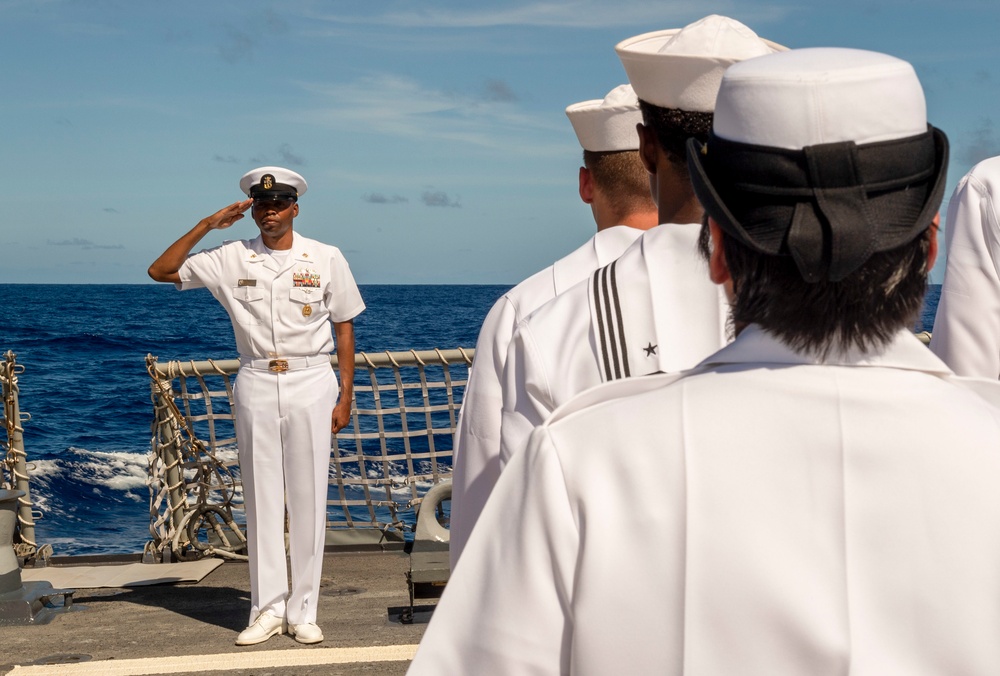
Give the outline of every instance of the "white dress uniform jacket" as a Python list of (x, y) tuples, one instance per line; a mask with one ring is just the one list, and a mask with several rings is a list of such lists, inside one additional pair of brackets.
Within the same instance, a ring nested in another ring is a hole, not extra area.
[(506, 468), (427, 629), (409, 674), (595, 674), (739, 674), (743, 676), (999, 674), (1000, 658), (1000, 383), (959, 379), (908, 332), (901, 332), (882, 353), (847, 353), (817, 364), (751, 325), (732, 343), (689, 374), (630, 378), (594, 388), (556, 412)]
[[(225, 308), (232, 320), (241, 361), (234, 391), (237, 438), (246, 512), (251, 588), (250, 624), (264, 611), (294, 624), (308, 624), (316, 621), (323, 552), (330, 452), (331, 416), (338, 392), (336, 375), (330, 365), (329, 354), (334, 348), (331, 322), (349, 321), (365, 307), (348, 265), (338, 249), (293, 233), (292, 250), (277, 257), (270, 255), (261, 238), (231, 242), (190, 256), (180, 269), (180, 289), (207, 287)], [(284, 542), (284, 508), (289, 514), (289, 551), (292, 585), (289, 591)], [(269, 365), (276, 357), (284, 360), (290, 369), (281, 373), (269, 370)]]
[(1000, 156), (980, 162), (958, 184), (949, 204), (946, 229), (947, 266), (931, 340), (931, 349), (959, 375), (1000, 378), (1000, 214), (996, 201), (1000, 193)]
[(518, 323), (535, 309), (582, 280), (595, 269), (615, 259), (641, 234), (640, 230), (624, 226), (616, 226), (600, 231), (578, 249), (514, 287), (496, 302), (485, 319), (478, 338), (474, 362), (464, 396), (454, 443), (453, 487), (450, 532), (450, 557), (452, 568), (456, 565), (467, 538), (499, 474), (500, 431), (502, 402), (501, 379), (510, 339)]
[(365, 307), (348, 264), (338, 248), (293, 233), (293, 245), (288, 255), (281, 264), (269, 255), (261, 237), (250, 240), (229, 241), (218, 247), (199, 252), (189, 257), (178, 272), (182, 282), (176, 286), (182, 290), (207, 287), (229, 314), (235, 333), (237, 348), (241, 356), (252, 358), (308, 356), (332, 353), (334, 344), (330, 323), (347, 321), (358, 315)]
[(508, 350), (504, 378), (501, 438), (501, 468), (526, 445), (529, 434), (559, 406), (586, 389), (612, 379), (689, 369), (726, 344), (729, 307), (722, 288), (710, 281), (707, 265), (696, 247), (700, 224), (667, 224), (648, 230), (615, 262), (536, 311), (519, 325)]

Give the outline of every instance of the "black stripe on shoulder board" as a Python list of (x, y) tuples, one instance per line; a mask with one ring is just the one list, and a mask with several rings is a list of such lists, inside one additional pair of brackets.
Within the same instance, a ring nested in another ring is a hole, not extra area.
[(593, 283), (593, 289), (595, 309), (595, 316), (597, 321), (598, 337), (597, 345), (599, 354), (599, 361), (603, 365), (604, 371), (605, 381), (612, 380), (612, 374), (606, 340), (606, 332), (602, 312), (601, 279), (604, 268), (599, 268), (594, 272)]
[(600, 341), (606, 381), (622, 378), (629, 375), (627, 357), (623, 353), (624, 346), (623, 337), (623, 321), (617, 288), (616, 261), (596, 271), (595, 277), (595, 298), (598, 304), (597, 316), (599, 321)]

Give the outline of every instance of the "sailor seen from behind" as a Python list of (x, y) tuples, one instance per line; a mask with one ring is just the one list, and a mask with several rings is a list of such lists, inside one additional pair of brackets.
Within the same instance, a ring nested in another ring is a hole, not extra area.
[(686, 144), (689, 138), (707, 139), (721, 77), (729, 64), (786, 49), (756, 35), (750, 28), (732, 18), (710, 15), (683, 28), (646, 33), (623, 41), (615, 48), (641, 103), (642, 122), (639, 126), (640, 154), (648, 173), (661, 225), (643, 234), (619, 259), (597, 270), (589, 279), (542, 307), (521, 323), (511, 342), (506, 361), (501, 439), (501, 467), (526, 445), (530, 431), (574, 395), (604, 381), (691, 368), (728, 342), (728, 304), (722, 290), (711, 283), (697, 245), (703, 212), (691, 186), (686, 161)]
[(855, 49), (802, 49), (751, 59), (730, 67), (723, 78), (708, 142), (691, 141), (688, 154), (693, 184), (708, 213), (706, 249), (712, 281), (725, 287), (733, 305), (736, 340), (689, 371), (621, 380), (594, 388), (559, 409), (505, 469), (424, 636), (410, 674), (566, 674), (917, 675), (1000, 674), (1000, 382), (958, 378), (911, 334), (937, 248), (935, 224), (947, 170), (945, 134), (927, 125), (923, 92), (911, 65), (894, 57)]
[(1000, 210), (997, 203), (1000, 198), (1000, 157), (992, 157), (981, 162), (959, 181), (950, 200), (945, 228), (948, 259), (930, 345), (932, 350), (956, 372), (961, 375), (1000, 379)]
[(590, 206), (598, 232), (578, 249), (517, 285), (498, 300), (488, 314), (481, 328), (455, 437), (453, 488), (451, 515), (450, 556), (452, 569), (456, 566), (465, 543), (500, 472), (501, 378), (511, 337), (517, 324), (535, 309), (584, 279), (595, 269), (614, 260), (645, 230), (656, 225), (656, 208), (650, 197), (645, 172), (639, 158), (636, 125), (641, 118), (635, 93), (629, 85), (620, 85), (603, 98), (570, 105), (565, 111), (583, 148), (584, 166), (579, 169), (579, 193), (582, 201)]

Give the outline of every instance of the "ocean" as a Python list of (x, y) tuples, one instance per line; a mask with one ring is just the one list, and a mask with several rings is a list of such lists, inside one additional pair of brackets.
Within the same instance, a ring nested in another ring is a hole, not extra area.
[[(52, 545), (57, 555), (130, 553), (141, 551), (149, 536), (149, 491), (145, 483), (151, 436), (152, 409), (145, 355), (157, 355), (161, 361), (237, 357), (229, 316), (205, 289), (178, 292), (170, 285), (0, 285), (0, 354), (12, 350), (25, 371), (19, 378), (21, 410), (32, 416), (24, 425), (24, 444), (29, 459), (32, 497), (43, 517), (36, 522), (36, 542)], [(509, 286), (362, 285), (361, 291), (368, 308), (355, 320), (356, 350), (371, 351), (474, 347), (480, 324), (493, 303)]]
[[(235, 343), (227, 314), (205, 289), (180, 293), (167, 285), (36, 285), (0, 284), (0, 354), (12, 350), (25, 371), (19, 378), (21, 411), (31, 416), (24, 424), (24, 442), (31, 468), (32, 498), (42, 516), (36, 523), (36, 542), (53, 546), (56, 555), (116, 554), (140, 552), (149, 537), (149, 491), (145, 484), (152, 420), (149, 379), (144, 367), (146, 354), (158, 356), (160, 361), (236, 357)], [(361, 285), (367, 309), (356, 321), (356, 350), (371, 351), (474, 347), (481, 322), (492, 304), (510, 285)], [(915, 330), (931, 330), (941, 286), (929, 288), (923, 315)]]

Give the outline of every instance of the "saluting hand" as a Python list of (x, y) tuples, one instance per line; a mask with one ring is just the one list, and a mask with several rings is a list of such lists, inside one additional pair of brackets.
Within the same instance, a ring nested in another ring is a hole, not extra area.
[(244, 213), (251, 207), (253, 200), (249, 199), (234, 203), (220, 210), (207, 218), (203, 219), (203, 223), (211, 229), (223, 229), (229, 227), (239, 220), (244, 219)]
[(192, 249), (210, 230), (226, 228), (244, 217), (244, 212), (252, 206), (253, 199), (233, 203), (210, 216), (202, 219), (188, 232), (171, 245), (148, 269), (148, 273), (151, 278), (160, 282), (180, 283), (181, 279), (178, 273)]

